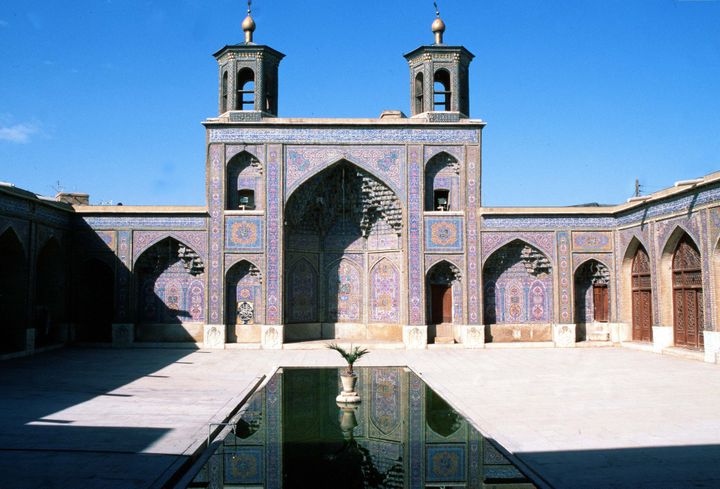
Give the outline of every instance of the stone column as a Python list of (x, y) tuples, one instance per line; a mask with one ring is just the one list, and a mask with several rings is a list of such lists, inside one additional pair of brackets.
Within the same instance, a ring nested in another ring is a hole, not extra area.
[(461, 342), (465, 348), (472, 349), (485, 348), (485, 327), (482, 325), (463, 325), (459, 327), (460, 331)]
[(203, 347), (210, 349), (225, 349), (226, 326), (223, 324), (205, 324), (203, 327)]
[(427, 348), (427, 333), (428, 327), (424, 325), (403, 325), (403, 342), (407, 349), (423, 349)]

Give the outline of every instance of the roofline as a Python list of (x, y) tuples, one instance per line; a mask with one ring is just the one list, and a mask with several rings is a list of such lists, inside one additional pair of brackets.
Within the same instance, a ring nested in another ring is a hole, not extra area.
[(231, 121), (218, 117), (208, 118), (201, 122), (205, 127), (220, 127), (229, 125), (248, 126), (295, 126), (299, 125), (323, 127), (328, 126), (368, 126), (372, 125), (418, 127), (430, 126), (434, 128), (468, 128), (468, 126), (485, 127), (487, 122), (480, 119), (462, 119), (456, 122), (443, 122), (429, 121), (424, 118), (340, 118), (287, 118), (267, 117), (257, 121)]
[(462, 45), (456, 46), (452, 45), (438, 44), (433, 44), (431, 45), (424, 45), (420, 46), (409, 52), (403, 55), (407, 60), (414, 56), (418, 51), (422, 50), (439, 51), (437, 52), (449, 51), (453, 51), (460, 50), (464, 54), (469, 57), (470, 60), (474, 59), (475, 55)]
[(249, 50), (268, 51), (270, 52), (280, 59), (283, 59), (286, 55), (280, 52), (269, 46), (261, 44), (247, 43), (240, 43), (238, 44), (230, 45), (226, 45), (222, 48), (213, 54), (213, 57), (218, 58), (224, 51), (232, 49)]
[(135, 213), (152, 214), (194, 214), (209, 215), (207, 206), (165, 206), (143, 205), (114, 205), (110, 206), (104, 205), (75, 205), (73, 207), (76, 213), (84, 215), (93, 214), (131, 214)]

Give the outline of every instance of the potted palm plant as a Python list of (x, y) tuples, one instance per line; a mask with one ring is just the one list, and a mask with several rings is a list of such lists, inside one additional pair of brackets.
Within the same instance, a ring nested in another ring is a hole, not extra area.
[(353, 370), (353, 366), (356, 361), (370, 352), (366, 348), (362, 348), (358, 346), (351, 346), (349, 350), (344, 349), (336, 343), (331, 343), (326, 345), (327, 348), (337, 351), (347, 363), (347, 367), (345, 371), (341, 373), (341, 381), (343, 386), (343, 390), (337, 398), (338, 402), (352, 403), (353, 402), (360, 402), (360, 398), (355, 390), (355, 386), (357, 381), (357, 376)]

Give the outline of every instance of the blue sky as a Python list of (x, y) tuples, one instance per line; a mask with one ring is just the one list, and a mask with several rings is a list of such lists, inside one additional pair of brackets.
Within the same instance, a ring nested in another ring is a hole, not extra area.
[[(636, 176), (648, 193), (720, 169), (720, 0), (440, 0), (440, 8), (447, 27), (445, 43), (464, 45), (477, 56), (471, 65), (471, 117), (486, 120), (483, 154), (483, 204), (487, 206), (566, 205), (588, 202), (620, 203), (632, 194)], [(93, 203), (204, 205), (205, 135), (201, 120), (217, 114), (217, 68), (211, 54), (226, 44), (242, 41), (241, 25), (246, 2), (225, 0), (75, 0), (71, 2), (6, 0), (0, 4), (0, 179), (44, 195), (53, 195), (58, 182), (64, 190), (90, 192)], [(422, 44), (431, 44), (432, 0), (313, 1), (254, 0), (255, 42), (269, 45), (288, 55), (280, 65), (280, 117), (376, 117), (385, 109), (409, 110), (408, 67), (402, 55)]]

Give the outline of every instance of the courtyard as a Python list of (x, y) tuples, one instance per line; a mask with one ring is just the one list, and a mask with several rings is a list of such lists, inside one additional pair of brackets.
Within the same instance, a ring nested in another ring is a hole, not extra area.
[[(514, 455), (521, 467), (535, 476), (538, 487), (574, 488), (583, 487), (719, 487), (720, 478), (714, 466), (720, 458), (720, 419), (716, 416), (720, 398), (720, 378), (717, 365), (623, 348), (502, 348), (475, 350), (436, 348), (422, 351), (387, 349), (377, 344), (359, 366), (408, 365), (488, 437), (494, 439)], [(342, 366), (339, 356), (324, 349), (230, 350), (68, 348), (4, 362), (0, 374), (0, 487), (27, 488), (157, 488), (172, 482), (172, 476), (206, 440), (209, 422), (222, 422), (277, 366)]]

